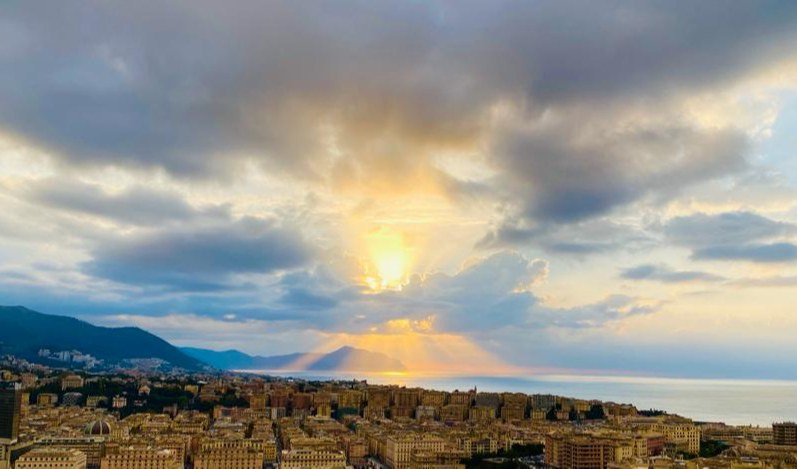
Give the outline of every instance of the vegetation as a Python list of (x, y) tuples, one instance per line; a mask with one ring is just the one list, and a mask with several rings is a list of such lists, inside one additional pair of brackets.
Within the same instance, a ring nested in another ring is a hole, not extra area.
[(639, 409), (638, 414), (643, 416), (652, 417), (665, 415), (667, 414), (665, 411), (656, 409), (649, 409), (647, 410), (640, 410)]
[(714, 440), (710, 440), (706, 441), (702, 441), (700, 445), (700, 449), (699, 456), (706, 458), (713, 457), (718, 455), (730, 447), (728, 444), (722, 441)]

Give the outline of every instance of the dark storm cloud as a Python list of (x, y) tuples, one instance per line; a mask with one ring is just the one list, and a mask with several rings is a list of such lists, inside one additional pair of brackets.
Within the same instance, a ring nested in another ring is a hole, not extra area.
[(153, 190), (140, 186), (135, 186), (116, 193), (108, 193), (98, 186), (59, 179), (49, 179), (37, 183), (27, 194), (30, 200), (39, 204), (77, 213), (92, 215), (137, 225), (150, 225), (171, 222), (183, 222), (203, 217), (225, 219), (229, 217), (228, 208), (224, 206), (215, 206), (198, 209), (191, 206), (177, 193)]
[(675, 270), (665, 265), (644, 264), (623, 270), (621, 273), (622, 278), (633, 280), (651, 280), (666, 283), (681, 283), (701, 281), (708, 282), (721, 281), (723, 277), (706, 272), (682, 270)]
[(631, 202), (651, 193), (668, 193), (701, 181), (726, 174), (743, 167), (748, 145), (744, 136), (737, 131), (701, 132), (687, 128), (636, 128), (623, 130), (603, 129), (598, 133), (585, 132), (581, 126), (597, 125), (572, 117), (552, 125), (546, 123), (526, 129), (514, 129), (500, 136), (494, 155), (504, 170), (501, 179), (514, 195), (520, 195), (525, 202), (520, 208), (522, 216), (531, 219), (559, 222), (573, 222), (605, 213), (617, 206)]
[(266, 274), (281, 270), (299, 267), (309, 261), (311, 250), (294, 231), (274, 226), (266, 221), (248, 218), (237, 222), (191, 229), (167, 229), (141, 235), (120, 236), (99, 243), (92, 251), (92, 260), (84, 264), (83, 269), (86, 274), (127, 284), (147, 286), (161, 286), (168, 289), (193, 291), (212, 290), (231, 288), (229, 281), (231, 276), (237, 274)]
[[(104, 166), (159, 167), (181, 176), (228, 177), (242, 158), (253, 158), (303, 177), (332, 177), (340, 186), (378, 179), (390, 181), (427, 176), (445, 187), (458, 186), (430, 168), (432, 150), (486, 145), (492, 153), (488, 161), (498, 174), (493, 191), (517, 202), (517, 217), (565, 222), (586, 219), (653, 193), (660, 194), (735, 170), (743, 163), (748, 145), (738, 129), (703, 130), (667, 114), (667, 103), (683, 95), (733, 82), (753, 70), (771, 65), (790, 54), (797, 29), (797, 5), (791, 2), (598, 2), (582, 1), (488, 2), (264, 2), (241, 0), (231, 5), (207, 1), (158, 2), (146, 1), (120, 3), (64, 1), (42, 7), (30, 2), (9, 2), (0, 23), (0, 125), (6, 132), (51, 149), (68, 162)], [(490, 116), (500, 103), (512, 103), (519, 128), (494, 127)], [(326, 129), (333, 129), (341, 156), (329, 173)], [(630, 107), (665, 116), (658, 122), (642, 122), (628, 115)]]

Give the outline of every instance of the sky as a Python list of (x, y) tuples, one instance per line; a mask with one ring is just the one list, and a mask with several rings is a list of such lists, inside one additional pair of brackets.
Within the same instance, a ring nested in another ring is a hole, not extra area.
[(332, 350), (345, 344), (390, 354), (417, 372), (524, 374), (560, 372), (620, 375), (789, 379), (797, 369), (797, 160), (797, 1), (419, 1), (209, 1), (9, 0), (0, 5), (0, 303), (77, 317), (104, 326), (139, 326), (181, 346), (239, 350), (260, 355)]

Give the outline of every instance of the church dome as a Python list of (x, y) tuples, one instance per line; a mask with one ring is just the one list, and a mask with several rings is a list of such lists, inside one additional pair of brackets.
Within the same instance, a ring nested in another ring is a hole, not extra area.
[(85, 434), (92, 436), (105, 436), (110, 435), (112, 427), (105, 419), (101, 419), (89, 423), (85, 428)]

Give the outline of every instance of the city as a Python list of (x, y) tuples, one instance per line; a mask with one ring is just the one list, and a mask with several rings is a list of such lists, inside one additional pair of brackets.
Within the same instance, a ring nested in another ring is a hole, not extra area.
[(137, 370), (92, 374), (51, 368), (6, 356), (0, 367), (0, 468), (119, 469), (261, 469), (265, 467), (335, 469), (339, 468), (414, 469), (506, 468), (603, 469), (664, 468), (797, 468), (797, 423), (777, 422), (770, 427), (724, 425), (720, 422), (698, 422), (660, 410), (641, 410), (629, 404), (584, 400), (546, 394), (498, 393), (474, 390), (446, 391), (385, 385), (370, 385), (364, 381), (315, 381), (231, 373), (155, 373)]
[(0, 469), (797, 469), (797, 0), (0, 0)]

